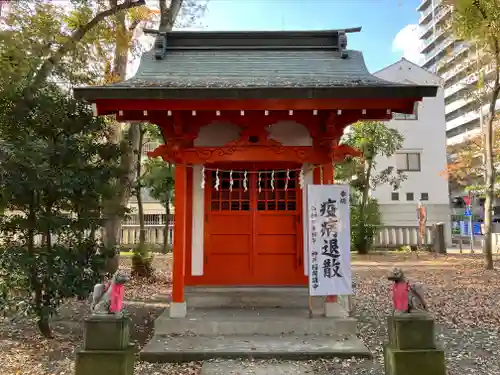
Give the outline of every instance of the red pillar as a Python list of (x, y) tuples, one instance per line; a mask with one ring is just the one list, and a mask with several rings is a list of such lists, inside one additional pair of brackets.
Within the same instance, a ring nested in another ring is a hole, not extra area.
[(185, 271), (186, 253), (187, 214), (187, 201), (189, 198), (187, 194), (188, 190), (187, 185), (187, 167), (178, 163), (175, 167), (175, 221), (174, 232), (173, 255), (173, 259), (172, 302), (176, 303), (180, 303), (184, 302)]

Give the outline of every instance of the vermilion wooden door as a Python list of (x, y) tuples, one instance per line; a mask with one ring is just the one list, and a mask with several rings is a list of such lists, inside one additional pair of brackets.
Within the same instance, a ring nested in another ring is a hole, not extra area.
[(216, 171), (211, 172), (206, 185), (205, 250), (204, 284), (221, 285), (305, 285), (307, 280), (304, 275), (301, 212), (301, 193), (298, 182), (298, 173), (294, 171), (273, 173), (271, 168), (248, 172), (245, 179), (245, 171), (233, 171), (231, 179), (230, 172), (218, 172), (219, 184), (217, 189)]
[(257, 186), (254, 190), (256, 196), (254, 208), (254, 237), (253, 260), (257, 268), (254, 276), (258, 282), (268, 285), (295, 285), (305, 283), (303, 261), (302, 216), (301, 192), (298, 181), (298, 171), (288, 171), (274, 172), (270, 170), (264, 170), (259, 174), (255, 174)]
[(204, 283), (215, 285), (229, 285), (248, 284), (252, 278), (251, 262), (252, 258), (252, 222), (253, 218), (251, 207), (250, 186), (245, 186), (245, 177), (244, 172), (234, 171), (231, 178), (230, 172), (218, 172), (218, 179), (216, 178), (217, 172), (213, 171), (207, 177), (206, 190), (204, 251), (205, 255), (204, 264)]

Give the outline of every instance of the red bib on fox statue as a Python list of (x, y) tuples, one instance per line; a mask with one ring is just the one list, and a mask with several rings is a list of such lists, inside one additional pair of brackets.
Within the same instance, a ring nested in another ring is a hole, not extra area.
[(409, 285), (404, 282), (394, 282), (392, 290), (392, 295), (393, 307), (396, 312), (404, 312), (408, 311), (408, 303)]
[(423, 294), (423, 289), (420, 285), (410, 284), (406, 279), (402, 270), (398, 268), (395, 268), (388, 277), (389, 280), (393, 281), (392, 294), (393, 308), (396, 313), (409, 313), (413, 311), (426, 311), (427, 309)]

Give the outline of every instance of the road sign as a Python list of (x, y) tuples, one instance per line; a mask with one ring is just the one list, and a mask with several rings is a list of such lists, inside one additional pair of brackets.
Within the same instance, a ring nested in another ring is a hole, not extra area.
[(468, 217), (472, 216), (471, 207), (469, 204), (467, 207), (466, 205), (464, 216)]

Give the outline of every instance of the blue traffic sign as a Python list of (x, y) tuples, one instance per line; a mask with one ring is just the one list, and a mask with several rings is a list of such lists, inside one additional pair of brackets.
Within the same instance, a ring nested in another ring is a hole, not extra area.
[(472, 216), (471, 208), (470, 206), (466, 206), (464, 216), (468, 217)]

